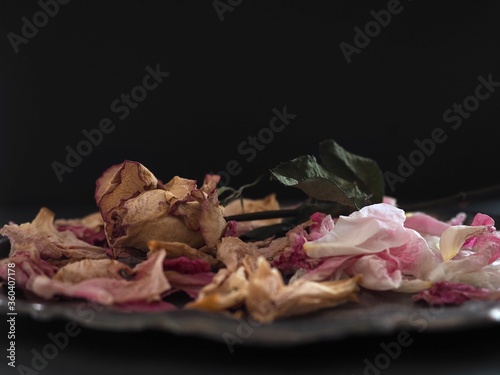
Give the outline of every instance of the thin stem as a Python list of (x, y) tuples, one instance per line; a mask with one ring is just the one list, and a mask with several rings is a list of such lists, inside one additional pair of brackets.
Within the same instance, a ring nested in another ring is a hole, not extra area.
[(457, 203), (468, 202), (475, 199), (485, 198), (499, 196), (500, 194), (500, 185), (495, 185), (488, 187), (464, 192), (460, 192), (449, 196), (433, 200), (418, 203), (410, 204), (400, 204), (399, 207), (406, 211), (414, 211), (437, 207), (453, 203)]
[[(433, 200), (410, 204), (398, 204), (399, 207), (405, 211), (415, 211), (433, 208), (437, 208), (448, 204), (466, 202), (483, 198), (494, 197), (500, 196), (500, 185), (495, 185), (488, 187), (464, 192), (460, 192), (449, 196)], [(278, 218), (285, 218), (294, 217), (300, 214), (304, 208), (304, 205), (300, 208), (275, 210), (249, 213), (227, 216), (224, 218), (228, 221), (232, 220), (239, 221), (243, 221), (260, 220)]]
[(224, 217), (226, 221), (232, 221), (230, 220), (241, 221), (262, 220), (266, 219), (281, 218), (294, 217), (300, 213), (300, 209), (283, 209), (281, 210), (273, 210), (256, 212), (250, 213), (246, 213), (228, 216)]

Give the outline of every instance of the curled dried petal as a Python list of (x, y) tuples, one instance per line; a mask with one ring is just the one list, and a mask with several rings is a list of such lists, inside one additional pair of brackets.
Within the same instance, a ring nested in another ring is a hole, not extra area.
[(281, 275), (277, 269), (271, 267), (265, 259), (261, 257), (257, 261), (255, 270), (249, 270), (249, 278), (248, 295), (245, 302), (247, 308), (254, 319), (261, 322), (270, 322), (278, 318), (307, 314), (324, 308), (331, 307), (350, 301), (357, 301), (356, 293), (359, 289), (358, 285), (361, 281), (360, 275), (347, 279), (332, 281), (318, 282), (301, 279), (285, 286)]
[[(105, 277), (87, 278), (80, 272), (76, 272), (82, 279), (78, 281), (71, 279), (74, 283), (59, 280), (55, 278), (52, 279), (44, 275), (38, 275), (31, 278), (26, 288), (44, 299), (51, 299), (56, 296), (64, 296), (74, 298), (82, 298), (102, 304), (107, 305), (135, 302), (145, 302), (160, 301), (162, 294), (168, 291), (171, 287), (163, 271), (163, 261), (165, 257), (165, 250), (154, 253), (145, 261), (133, 268), (133, 273), (131, 279), (126, 279), (120, 274), (114, 273)], [(77, 271), (76, 266), (71, 266), (72, 271)], [(94, 264), (99, 261), (89, 260)], [(99, 271), (102, 277), (104, 271)], [(99, 262), (100, 266), (104, 265)]]
[(55, 280), (72, 284), (75, 284), (84, 280), (96, 278), (118, 278), (124, 270), (128, 275), (133, 273), (132, 269), (117, 260), (105, 259), (94, 260), (90, 259), (85, 259), (80, 261), (71, 263), (60, 268), (53, 278)]
[(199, 309), (209, 311), (224, 311), (231, 308), (240, 306), (244, 301), (248, 293), (248, 282), (243, 265), (234, 272), (230, 272), (226, 269), (221, 269), (214, 277), (211, 283), (201, 289), (196, 300), (187, 304), (185, 308)]
[(409, 241), (410, 236), (404, 227), (405, 215), (404, 211), (388, 204), (381, 203), (363, 207), (364, 208), (354, 212), (348, 216), (340, 216), (333, 228), (322, 237), (316, 240), (305, 243), (303, 247), (307, 255), (311, 257), (318, 257), (377, 253), (390, 248), (400, 246)]
[(481, 234), (489, 230), (489, 226), (477, 226), (458, 225), (450, 227), (443, 232), (440, 238), (439, 245), (441, 254), (444, 261), (447, 261), (451, 259), (456, 255), (457, 255), (465, 241), (468, 239)]
[(43, 259), (65, 263), (73, 260), (89, 258), (92, 259), (99, 259), (106, 258), (106, 253), (104, 249), (98, 246), (94, 246), (77, 238), (73, 232), (68, 230), (62, 231), (58, 230), (54, 224), (55, 213), (43, 206), (32, 222), (23, 223), (19, 225), (15, 224), (10, 224), (6, 225), (0, 230), (0, 234), (7, 236), (12, 244), (10, 256), (12, 256), (18, 251), (30, 251)]
[(166, 250), (166, 257), (169, 259), (181, 257), (185, 257), (189, 259), (194, 260), (199, 259), (208, 262), (211, 266), (215, 266), (219, 264), (218, 260), (212, 256), (190, 246), (185, 243), (179, 242), (155, 241), (148, 241), (147, 244), (150, 252), (162, 250), (162, 249)]
[(95, 200), (98, 205), (106, 223), (110, 212), (121, 204), (125, 200), (138, 195), (139, 193), (156, 188), (159, 182), (153, 174), (145, 167), (141, 163), (126, 160), (121, 164), (113, 166), (106, 170), (96, 182)]
[(176, 176), (164, 185), (146, 168), (142, 164), (131, 161), (126, 161), (120, 165), (111, 167), (98, 179), (95, 196), (104, 222), (106, 238), (110, 247), (132, 247), (148, 252), (147, 242), (152, 240), (172, 242), (182, 242), (192, 247), (198, 248), (206, 245), (214, 249), (224, 232), (227, 224), (223, 216), (223, 210), (218, 201), (215, 188), (219, 177), (214, 175), (207, 177), (202, 189), (197, 189), (195, 181)]

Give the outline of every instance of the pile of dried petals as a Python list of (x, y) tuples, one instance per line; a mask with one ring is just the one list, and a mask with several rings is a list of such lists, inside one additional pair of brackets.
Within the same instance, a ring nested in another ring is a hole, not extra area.
[[(9, 257), (0, 261), (0, 279), (7, 280), (8, 268), (16, 267), (16, 286), (24, 291), (25, 298), (55, 300), (83, 299), (125, 311), (168, 311), (176, 309), (198, 309), (237, 315), (248, 314), (257, 321), (266, 322), (295, 315), (302, 315), (355, 300), (360, 288), (411, 293), (414, 299), (435, 303), (461, 303), (470, 299), (498, 299), (500, 284), (500, 237), (490, 217), (478, 213), (470, 225), (464, 225), (465, 215), (459, 214), (445, 223), (422, 212), (404, 213), (393, 201), (365, 206), (349, 215), (336, 217), (318, 212), (283, 236), (247, 243), (238, 237), (246, 231), (271, 222), (259, 221), (240, 226), (238, 222), (224, 220), (228, 213), (235, 214), (242, 210), (275, 209), (280, 207), (273, 194), (259, 202), (246, 201), (222, 208), (217, 197), (218, 175), (207, 175), (200, 189), (194, 180), (176, 177), (164, 184), (139, 162), (126, 161), (109, 169), (97, 180), (95, 198), (99, 211), (83, 218), (54, 220), (54, 213), (43, 207), (31, 223), (4, 225), (0, 233), (8, 237), (12, 245)], [(188, 296), (190, 301), (181, 305), (175, 303), (178, 292)]]

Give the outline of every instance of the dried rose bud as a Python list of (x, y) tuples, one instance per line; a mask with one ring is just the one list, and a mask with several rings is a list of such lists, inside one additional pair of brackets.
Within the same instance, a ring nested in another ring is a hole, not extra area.
[(220, 177), (215, 175), (207, 175), (203, 186), (198, 189), (194, 180), (175, 177), (164, 185), (146, 168), (142, 164), (132, 161), (126, 161), (109, 169), (97, 180), (95, 198), (104, 222), (107, 241), (110, 247), (134, 247), (148, 252), (148, 241), (160, 241), (181, 242), (195, 248), (203, 246), (214, 247), (216, 246), (226, 226), (223, 214), (223, 208), (219, 205), (215, 187)]

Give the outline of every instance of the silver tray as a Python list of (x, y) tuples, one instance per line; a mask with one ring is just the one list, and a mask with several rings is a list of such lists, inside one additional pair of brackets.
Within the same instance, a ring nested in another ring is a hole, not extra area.
[[(17, 319), (27, 318), (42, 322), (52, 320), (61, 319), (74, 322), (83, 327), (110, 332), (127, 332), (153, 330), (179, 335), (202, 337), (232, 345), (275, 346), (291, 346), (329, 340), (341, 340), (354, 337), (395, 334), (406, 331), (411, 332), (431, 332), (465, 330), (480, 327), (497, 326), (500, 322), (500, 301), (468, 301), (459, 306), (446, 306), (430, 307), (425, 304), (413, 301), (411, 295), (392, 292), (375, 292), (362, 289), (358, 294), (359, 300), (304, 316), (278, 320), (268, 324), (260, 324), (247, 318), (237, 319), (228, 315), (192, 310), (182, 310), (157, 313), (124, 312), (113, 308), (107, 308), (83, 301), (64, 302), (60, 301), (28, 300), (18, 295), (16, 301)], [(0, 314), (6, 316), (8, 309), (6, 294), (0, 290)], [(0, 236), (0, 257), (7, 257), (10, 246), (6, 240)], [(495, 220), (500, 221), (500, 215), (495, 215)], [(456, 213), (457, 208), (451, 210)]]
[[(410, 295), (391, 292), (372, 292), (364, 290), (359, 293), (359, 302), (353, 302), (304, 316), (279, 320), (266, 324), (261, 324), (246, 318), (237, 319), (226, 315), (192, 310), (181, 310), (169, 312), (153, 313), (124, 312), (82, 301), (63, 302), (29, 301), (18, 297), (16, 301), (17, 319), (30, 318), (40, 321), (62, 319), (75, 322), (80, 326), (104, 331), (117, 331), (124, 332), (150, 330), (158, 330), (179, 335), (198, 336), (232, 345), (237, 344), (265, 346), (288, 346), (328, 340), (340, 340), (355, 336), (394, 334), (404, 331), (413, 332), (429, 332), (468, 329), (500, 323), (500, 302), (484, 301), (469, 301), (459, 306), (443, 306), (431, 307), (413, 301)], [(3, 292), (0, 296), (0, 311), (5, 317), (7, 312), (7, 299)]]

